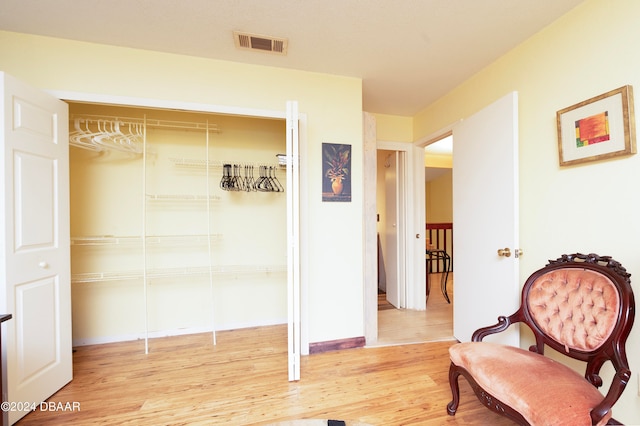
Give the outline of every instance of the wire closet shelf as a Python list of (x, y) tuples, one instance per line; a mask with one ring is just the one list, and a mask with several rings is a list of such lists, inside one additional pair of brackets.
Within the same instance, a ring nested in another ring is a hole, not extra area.
[(141, 155), (143, 152), (145, 133), (146, 128), (166, 128), (182, 130), (195, 130), (219, 133), (217, 125), (206, 122), (194, 122), (151, 119), (146, 117), (140, 118), (96, 115), (72, 115), (70, 119), (70, 126), (69, 141), (70, 145), (89, 150), (99, 152), (112, 150)]

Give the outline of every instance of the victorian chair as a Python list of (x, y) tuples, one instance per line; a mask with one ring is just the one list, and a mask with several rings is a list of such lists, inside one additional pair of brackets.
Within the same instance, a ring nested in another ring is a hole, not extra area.
[[(490, 409), (523, 425), (589, 425), (620, 424), (612, 418), (612, 407), (624, 390), (631, 376), (625, 350), (625, 344), (633, 324), (635, 304), (629, 274), (621, 264), (607, 256), (571, 254), (552, 261), (529, 277), (523, 286), (521, 307), (509, 317), (500, 316), (496, 325), (475, 330), (471, 342), (457, 343), (450, 348), (449, 380), (453, 398), (447, 407), (448, 414), (455, 415), (459, 404), (459, 375), (465, 376), (479, 400)], [(536, 342), (527, 350), (482, 340), (489, 335), (501, 332), (516, 323), (526, 324), (533, 333)], [(560, 359), (562, 355), (586, 363), (584, 377), (564, 364), (544, 355), (545, 345), (557, 352), (554, 358)], [(604, 384), (599, 371), (606, 362), (610, 362), (614, 370), (610, 385), (604, 395), (597, 389)]]

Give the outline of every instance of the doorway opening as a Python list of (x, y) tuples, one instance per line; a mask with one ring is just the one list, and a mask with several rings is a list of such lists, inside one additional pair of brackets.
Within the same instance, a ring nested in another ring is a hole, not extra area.
[[(429, 215), (442, 222), (452, 222), (451, 188), (452, 168), (452, 142), (451, 131), (417, 145), (420, 158), (413, 162), (403, 161), (397, 162), (396, 158), (399, 152), (391, 149), (379, 149), (377, 157), (377, 170), (376, 190), (378, 209), (377, 223), (379, 241), (378, 284), (378, 336), (377, 345), (388, 345), (430, 341), (448, 340), (453, 338), (453, 305), (452, 295), (453, 273), (446, 275), (441, 267), (427, 261), (425, 247), (414, 252), (416, 267), (425, 267), (425, 277), (431, 281), (431, 295), (426, 295), (426, 310), (406, 309), (406, 305), (393, 304), (393, 296), (389, 297), (385, 288), (394, 288), (397, 274), (397, 265), (407, 265), (406, 255), (398, 255), (393, 238), (402, 228), (402, 235), (406, 237), (403, 246), (411, 243), (407, 228), (410, 216), (403, 214), (392, 216), (393, 213), (401, 212), (409, 207), (411, 196), (415, 198), (414, 203), (422, 202), (407, 187), (396, 181), (408, 175), (407, 170), (412, 163), (415, 169), (412, 180), (412, 186), (424, 188), (425, 212), (431, 213), (420, 219), (423, 228), (415, 232), (425, 233)], [(398, 293), (407, 296), (417, 284), (405, 270), (403, 283)], [(441, 281), (446, 278), (448, 301), (441, 292)], [(442, 199), (443, 206), (430, 206), (437, 199)], [(445, 250), (451, 255), (450, 241)], [(417, 205), (413, 205), (416, 211), (420, 210)], [(422, 180), (425, 185), (417, 185)]]
[(436, 139), (424, 147), (425, 155), (425, 225), (426, 229), (425, 242), (428, 260), (427, 265), (427, 279), (433, 274), (442, 274), (437, 280), (428, 280), (431, 284), (436, 293), (442, 293), (445, 300), (449, 300), (452, 289), (448, 287), (450, 275), (453, 271), (453, 182), (453, 135), (449, 134)]
[[(424, 153), (424, 147), (449, 135), (454, 134), (456, 148), (455, 169), (459, 171), (453, 174), (454, 230), (455, 292), (451, 291), (454, 306), (453, 313), (453, 332), (447, 338), (468, 341), (478, 324), (489, 324), (505, 312), (516, 311), (519, 301), (518, 259), (496, 256), (496, 249), (507, 247), (519, 247), (518, 236), (518, 161), (517, 92), (511, 92), (471, 116), (450, 125), (410, 145), (408, 152), (415, 151), (414, 159)], [(420, 161), (410, 161), (411, 185), (409, 204), (424, 197), (424, 163), (424, 157)], [(414, 233), (416, 242), (422, 244), (421, 250), (425, 251), (424, 230), (426, 217), (419, 201), (410, 210), (415, 212), (410, 232)], [(394, 341), (387, 343), (378, 338), (382, 327), (376, 316), (374, 321), (367, 316), (367, 323), (371, 345), (398, 344)], [(477, 270), (484, 270), (484, 275), (500, 277), (501, 279), (484, 280), (483, 285), (477, 286)], [(517, 345), (519, 337), (517, 327), (509, 338), (513, 345)], [(416, 250), (406, 257), (407, 262), (420, 260)], [(425, 272), (424, 268), (418, 268), (414, 261), (413, 276)], [(373, 285), (366, 285), (370, 302)], [(415, 285), (407, 287), (414, 290), (421, 280), (413, 280)], [(376, 246), (368, 246), (368, 254)], [(375, 306), (369, 302), (366, 307)]]

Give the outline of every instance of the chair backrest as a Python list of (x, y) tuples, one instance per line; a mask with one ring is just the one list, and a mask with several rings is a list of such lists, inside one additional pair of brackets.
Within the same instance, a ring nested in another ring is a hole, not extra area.
[(622, 368), (628, 369), (625, 348), (625, 343), (631, 329), (635, 315), (635, 303), (630, 281), (630, 275), (622, 265), (609, 257), (592, 254), (584, 255), (579, 253), (563, 256), (548, 263), (545, 267), (533, 273), (527, 280), (523, 288), (521, 308), (524, 322), (528, 324), (536, 337), (536, 345), (529, 349), (543, 354), (545, 344), (573, 358), (588, 362), (587, 373), (597, 374), (604, 361), (610, 360), (618, 372)]

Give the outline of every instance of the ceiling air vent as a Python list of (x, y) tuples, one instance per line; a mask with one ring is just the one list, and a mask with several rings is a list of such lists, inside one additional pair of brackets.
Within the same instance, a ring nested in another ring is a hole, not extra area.
[(236, 47), (240, 49), (256, 50), (266, 52), (282, 55), (287, 55), (288, 40), (284, 38), (279, 38), (254, 34), (235, 31), (233, 33)]

